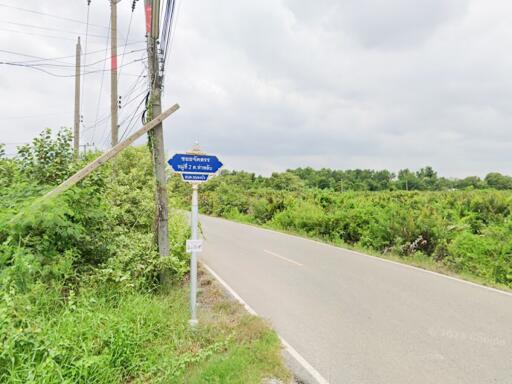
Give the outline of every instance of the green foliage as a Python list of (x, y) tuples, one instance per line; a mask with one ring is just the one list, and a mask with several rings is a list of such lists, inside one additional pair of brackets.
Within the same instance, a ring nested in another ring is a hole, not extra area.
[(364, 191), (421, 190), (438, 191), (456, 189), (482, 189), (491, 188), (501, 190), (512, 190), (512, 177), (490, 172), (483, 180), (476, 176), (470, 176), (463, 179), (450, 179), (439, 177), (436, 171), (429, 165), (415, 172), (408, 169), (402, 169), (396, 175), (387, 170), (381, 170), (377, 171), (364, 169), (346, 170), (337, 170), (325, 169), (315, 170), (311, 168), (300, 168), (281, 174), (273, 174), (271, 178), (263, 179), (263, 183), (272, 188), (279, 189), (270, 184), (270, 180), (290, 173), (298, 176), (309, 188), (327, 189), (337, 191)]
[[(465, 179), (461, 186), (465, 191), (387, 191), (377, 192), (363, 191), (339, 192), (329, 189), (321, 189), (320, 185), (327, 185), (327, 181), (352, 175), (352, 189), (358, 183), (364, 183), (364, 189), (380, 189), (389, 184), (392, 175), (378, 172), (349, 171), (334, 173), (328, 170), (313, 171), (310, 167), (273, 175), (269, 178), (255, 177), (241, 172), (227, 172), (202, 187), (200, 206), (204, 213), (268, 226), (278, 229), (293, 232), (339, 244), (343, 243), (382, 253), (391, 253), (412, 261), (427, 260), (457, 272), (474, 276), (489, 282), (512, 286), (512, 193), (508, 191), (476, 190), (481, 181), (477, 178)], [(409, 189), (427, 190), (439, 188), (444, 182), (430, 166), (414, 173), (405, 169), (399, 173), (398, 183), (406, 183)], [(316, 188), (307, 187), (296, 182), (296, 178), (289, 178), (293, 174)], [(289, 180), (294, 187), (287, 189), (283, 180)], [(373, 184), (379, 177), (382, 184)], [(404, 189), (401, 184), (397, 184), (397, 189)]]
[(282, 173), (273, 173), (272, 176), (265, 180), (264, 185), (269, 188), (280, 191), (299, 191), (304, 188), (305, 184), (300, 177), (290, 172), (286, 172)]
[(24, 175), (31, 180), (41, 184), (53, 184), (64, 180), (70, 173), (73, 161), (74, 154), (71, 146), (72, 138), (72, 134), (70, 129), (61, 129), (53, 140), (51, 129), (46, 129), (33, 141), (32, 145), (25, 145), (18, 148), (19, 164)]
[(490, 173), (485, 177), (485, 181), (488, 186), (499, 190), (508, 190), (512, 189), (512, 177), (503, 175), (499, 173), (495, 172), (494, 173)]
[(84, 164), (73, 159), (69, 130), (62, 130), (54, 138), (47, 129), (33, 144), (20, 148), (17, 160), (0, 159), (0, 316), (0, 382), (38, 383), (49, 382), (122, 382), (137, 368), (134, 364), (141, 360), (139, 348), (154, 335), (140, 330), (139, 314), (132, 318), (126, 313), (125, 297), (150, 294), (158, 287), (158, 277), (164, 269), (171, 269), (177, 281), (187, 272), (188, 265), (184, 245), (189, 232), (185, 219), (177, 215), (170, 223), (173, 249), (172, 255), (163, 261), (157, 253), (152, 232), (153, 200), (151, 163), (146, 149), (130, 148), (118, 159), (114, 176), (111, 166), (106, 166), (67, 192), (52, 200), (36, 200), (43, 194)]
[[(213, 382), (240, 382), (225, 377), (245, 377), (247, 382), (258, 382), (266, 373), (277, 371), (281, 366), (279, 341), (266, 326), (266, 333), (246, 342), (239, 343), (234, 337), (249, 327), (243, 323), (230, 321), (220, 327), (201, 327), (193, 333), (188, 325), (188, 289), (179, 285), (188, 270), (189, 260), (185, 250), (185, 241), (189, 236), (188, 220), (183, 214), (172, 212), (169, 224), (171, 255), (162, 259), (156, 249), (153, 228), (154, 204), (152, 167), (148, 148), (129, 148), (111, 164), (106, 165), (59, 197), (48, 201), (38, 198), (84, 164), (85, 160), (73, 161), (69, 132), (65, 130), (58, 133), (55, 140), (48, 129), (30, 146), (21, 147), (17, 161), (0, 158), (0, 383), (188, 383), (193, 375), (198, 383), (206, 377)], [(175, 285), (165, 292), (159, 289), (159, 277), (163, 271), (171, 271)], [(250, 362), (256, 354), (259, 363), (255, 365)], [(240, 362), (239, 353), (246, 357)], [(91, 154), (88, 161), (98, 154)]]

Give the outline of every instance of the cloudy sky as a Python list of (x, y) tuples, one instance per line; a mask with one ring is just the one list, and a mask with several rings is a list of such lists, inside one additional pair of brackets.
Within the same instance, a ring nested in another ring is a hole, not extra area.
[[(264, 173), (301, 166), (349, 168), (401, 169), (431, 165), (444, 176), (483, 175), (491, 170), (512, 174), (511, 148), (512, 144), (512, 2), (480, 0), (258, 0), (178, 0), (176, 25), (165, 84), (164, 105), (180, 102), (182, 109), (166, 123), (166, 147), (169, 152), (186, 150), (197, 140), (207, 152), (219, 154), (229, 168)], [(39, 67), (62, 76), (72, 76), (76, 35), (85, 40), (87, 0), (0, 0), (0, 61), (33, 64), (36, 58), (62, 58), (57, 61), (36, 62), (54, 65)], [(72, 77), (56, 77), (35, 69), (0, 64), (0, 142), (8, 142), (7, 152), (14, 152), (16, 143), (28, 142), (44, 127), (72, 126), (74, 85)], [(108, 0), (92, 0), (87, 45), (85, 85), (82, 109), (84, 140), (104, 149), (109, 143), (109, 72), (104, 72), (109, 22)], [(137, 5), (128, 34), (132, 0), (122, 0), (119, 5), (120, 54), (125, 52), (120, 80), (120, 92), (126, 104), (120, 112), (121, 133), (138, 127), (138, 114), (131, 120), (146, 88), (144, 58), (144, 19), (141, 0)], [(56, 18), (12, 8), (12, 6), (62, 17)]]

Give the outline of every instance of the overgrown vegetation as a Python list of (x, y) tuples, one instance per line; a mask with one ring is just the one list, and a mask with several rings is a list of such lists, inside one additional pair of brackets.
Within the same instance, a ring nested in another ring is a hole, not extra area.
[(483, 179), (477, 176), (469, 176), (461, 179), (440, 177), (432, 167), (428, 166), (415, 172), (408, 169), (402, 169), (396, 174), (387, 170), (378, 171), (365, 169), (345, 170), (335, 170), (327, 169), (315, 170), (311, 168), (300, 168), (283, 173), (275, 173), (268, 181), (274, 183), (278, 180), (291, 175), (297, 176), (307, 187), (322, 189), (328, 189), (338, 191), (381, 191), (404, 190), (435, 191), (448, 190), (485, 189), (512, 190), (512, 177), (495, 172), (490, 173)]
[[(312, 181), (293, 172), (277, 173), (267, 178), (243, 172), (226, 172), (203, 186), (200, 195), (200, 206), (204, 213), (252, 223), (292, 232), (338, 244), (346, 244), (382, 254), (395, 255), (406, 261), (428, 265), (474, 277), (483, 282), (512, 287), (512, 191), (485, 190), (415, 191), (356, 191), (340, 192), (334, 189), (309, 187)], [(178, 178), (173, 178), (173, 190), (179, 194), (183, 187)], [(181, 202), (186, 207), (187, 199)]]
[[(241, 340), (252, 320), (241, 315), (233, 322), (210, 321), (193, 333), (187, 323), (189, 314), (186, 289), (182, 281), (188, 270), (188, 258), (183, 246), (189, 232), (186, 220), (182, 215), (171, 215), (172, 255), (165, 262), (158, 256), (152, 232), (154, 207), (152, 169), (147, 148), (130, 148), (115, 161), (115, 175), (111, 165), (107, 165), (61, 196), (50, 201), (37, 200), (40, 196), (81, 167), (91, 158), (74, 161), (69, 131), (63, 130), (54, 138), (48, 129), (30, 145), (20, 148), (18, 159), (6, 159), (0, 147), (0, 382), (5, 383), (242, 383), (259, 383), (263, 377), (274, 375), (286, 377), (279, 355), (279, 341), (268, 328)], [(174, 286), (168, 291), (159, 290), (158, 277), (163, 269), (172, 271)], [(240, 365), (240, 354), (254, 357), (255, 361), (266, 356), (269, 360), (253, 366)], [(220, 313), (220, 309), (212, 308), (213, 313)]]

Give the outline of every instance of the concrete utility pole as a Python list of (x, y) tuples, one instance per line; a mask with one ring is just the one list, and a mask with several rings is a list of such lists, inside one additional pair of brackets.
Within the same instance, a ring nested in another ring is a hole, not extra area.
[[(168, 257), (170, 254), (168, 232), (168, 201), (166, 184), (167, 180), (166, 175), (166, 162), (164, 148), (164, 141), (162, 124), (158, 124), (153, 130), (148, 133), (148, 138), (151, 146), (156, 183), (156, 189), (155, 193), (156, 203), (156, 230), (159, 253), (161, 257)], [(149, 76), (151, 88), (147, 116), (147, 119), (150, 120), (161, 113), (161, 96), (162, 80), (160, 72), (158, 47), (159, 29), (160, 0), (145, 0), (147, 41)], [(169, 277), (166, 273), (161, 276), (161, 282), (163, 286), (167, 285)]]
[(78, 39), (76, 46), (76, 58), (75, 81), (75, 97), (74, 120), (74, 148), (75, 158), (78, 158), (79, 154), (80, 142), (80, 88), (81, 64), (81, 49), (80, 36)]
[(117, 66), (117, 3), (121, 0), (110, 0), (111, 4), (111, 142), (113, 148), (118, 142), (118, 89)]

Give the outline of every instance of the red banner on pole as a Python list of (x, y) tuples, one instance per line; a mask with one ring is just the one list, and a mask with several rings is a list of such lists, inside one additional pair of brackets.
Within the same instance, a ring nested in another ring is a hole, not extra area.
[(151, 33), (152, 29), (152, 8), (151, 3), (147, 3), (145, 7), (146, 23), (146, 33), (149, 34)]

